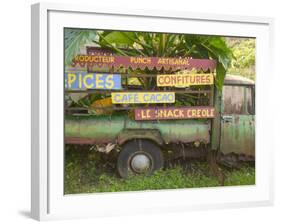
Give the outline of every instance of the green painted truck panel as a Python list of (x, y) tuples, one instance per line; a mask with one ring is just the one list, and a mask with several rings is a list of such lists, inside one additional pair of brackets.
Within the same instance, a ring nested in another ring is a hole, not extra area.
[(255, 103), (254, 99), (255, 91), (253, 85), (245, 85), (241, 86), (237, 85), (228, 85), (224, 86), (223, 93), (223, 99), (221, 107), (222, 114), (221, 119), (221, 130), (220, 151), (224, 154), (228, 154), (233, 152), (237, 154), (242, 154), (250, 156), (255, 156)]
[[(125, 115), (101, 116), (90, 116), (67, 116), (65, 119), (65, 142), (72, 144), (90, 144), (113, 143), (123, 143), (126, 135), (131, 136), (131, 138), (139, 138), (146, 135), (151, 136), (159, 143), (179, 143), (177, 142), (187, 143), (197, 141), (206, 143), (210, 143), (210, 120), (197, 120), (149, 121), (137, 121), (130, 119)], [(139, 132), (143, 130), (143, 134)], [(125, 136), (124, 132), (127, 132)]]
[(223, 153), (226, 154), (233, 152), (234, 152), (238, 154), (242, 154), (254, 156), (255, 154), (255, 127), (254, 116), (252, 115), (233, 115), (231, 121), (229, 121), (223, 120), (222, 123), (221, 144), (220, 148)]

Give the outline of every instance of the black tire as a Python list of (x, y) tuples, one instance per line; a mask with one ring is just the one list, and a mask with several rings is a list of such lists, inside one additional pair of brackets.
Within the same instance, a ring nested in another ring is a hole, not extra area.
[[(122, 178), (126, 178), (130, 175), (137, 175), (141, 174), (144, 175), (148, 175), (152, 174), (155, 170), (162, 169), (164, 161), (162, 153), (160, 147), (151, 141), (147, 140), (140, 139), (136, 139), (128, 142), (123, 145), (121, 150), (118, 156), (117, 163), (117, 169), (119, 174)], [(141, 163), (141, 170), (139, 167), (138, 158), (145, 162), (145, 166), (144, 168)], [(147, 163), (149, 163), (149, 167), (147, 167)], [(137, 165), (134, 167), (135, 163)]]

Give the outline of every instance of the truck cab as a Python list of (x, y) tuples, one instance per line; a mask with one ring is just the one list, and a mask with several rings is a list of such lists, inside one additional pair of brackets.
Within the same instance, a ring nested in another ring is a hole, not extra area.
[(221, 114), (221, 128), (220, 147), (220, 151), (224, 154), (234, 153), (240, 155), (242, 154), (248, 156), (255, 156), (255, 85), (254, 81), (240, 76), (232, 75), (226, 75), (226, 76), (222, 93)]

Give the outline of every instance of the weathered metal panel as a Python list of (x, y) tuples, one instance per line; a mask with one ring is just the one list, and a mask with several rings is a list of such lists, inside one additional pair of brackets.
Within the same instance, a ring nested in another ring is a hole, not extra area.
[(233, 152), (238, 154), (242, 154), (254, 156), (255, 154), (255, 119), (254, 115), (233, 115), (231, 121), (227, 121), (227, 120), (222, 121), (221, 146), (221, 152), (225, 154), (227, 154)]
[(223, 93), (223, 102), (222, 109), (224, 114), (242, 114), (246, 112), (245, 107), (245, 88), (247, 88), (243, 86), (229, 85), (228, 86), (224, 86)]
[(114, 143), (119, 133), (123, 130), (124, 126), (124, 121), (121, 117), (115, 116), (97, 116), (99, 117), (91, 116), (65, 116), (65, 142), (71, 144), (93, 144), (110, 143), (108, 142)]
[(118, 139), (117, 141), (119, 145), (121, 145), (127, 141), (133, 139), (148, 139), (153, 141), (160, 145), (162, 145), (164, 142), (161, 135), (159, 131), (154, 129), (125, 129), (118, 135)]
[(179, 142), (186, 143), (197, 141), (208, 143), (210, 142), (210, 120), (185, 120), (163, 121), (137, 121), (126, 118), (126, 116), (115, 115), (113, 116), (101, 116), (97, 117), (93, 116), (76, 117), (74, 116), (65, 118), (65, 143), (76, 144), (86, 144), (115, 143), (117, 140), (120, 133), (125, 130), (129, 131), (140, 130), (155, 130), (159, 131), (163, 140), (167, 143), (175, 143)]
[(236, 75), (229, 75), (229, 74), (225, 76), (224, 84), (227, 85), (255, 85), (255, 82), (252, 80), (242, 76)]
[(222, 153), (227, 154), (229, 153), (244, 154), (248, 156), (255, 156), (255, 122), (254, 93), (254, 89), (249, 85), (225, 85), (223, 91), (223, 102), (222, 109), (223, 115), (221, 121), (221, 138), (220, 149)]
[(142, 121), (126, 120), (126, 129), (154, 129), (159, 130), (163, 139), (166, 144), (171, 143), (188, 143), (198, 141), (206, 143), (210, 143), (210, 121), (201, 119), (199, 120), (175, 120), (171, 121), (167, 120), (157, 121)]

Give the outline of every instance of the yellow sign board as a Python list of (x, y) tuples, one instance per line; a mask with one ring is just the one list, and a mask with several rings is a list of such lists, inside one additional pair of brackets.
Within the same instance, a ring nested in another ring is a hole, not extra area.
[(181, 87), (186, 87), (196, 85), (212, 85), (214, 82), (214, 78), (213, 74), (207, 74), (201, 73), (203, 74), (173, 74), (157, 75), (157, 86), (160, 87), (168, 86)]
[(174, 103), (175, 101), (175, 93), (173, 92), (113, 92), (115, 93), (111, 93), (112, 103), (115, 104), (135, 104), (154, 103)]

